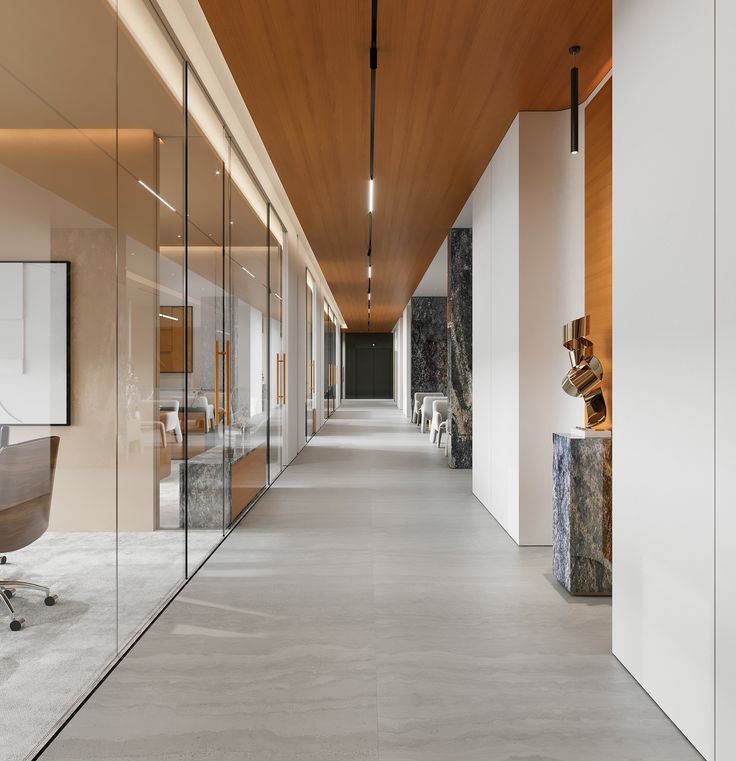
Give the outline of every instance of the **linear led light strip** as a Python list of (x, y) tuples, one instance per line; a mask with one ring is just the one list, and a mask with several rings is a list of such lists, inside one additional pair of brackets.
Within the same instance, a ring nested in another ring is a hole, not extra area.
[(370, 85), (370, 124), (369, 167), (368, 210), (369, 211), (368, 228), (368, 327), (370, 330), (371, 306), (371, 290), (372, 268), (371, 258), (372, 248), (372, 229), (374, 206), (374, 151), (375, 119), (375, 106), (377, 59), (377, 0), (371, 0), (371, 32), (370, 65), (371, 78)]
[(161, 313), (159, 313), (159, 317), (170, 320), (175, 321), (179, 321), (179, 318), (178, 318), (168, 315)]
[[(179, 104), (183, 106), (182, 85), (182, 62), (170, 44), (168, 39), (151, 14), (144, 0), (108, 0), (110, 5)], [(268, 217), (267, 204), (249, 173), (235, 155), (229, 156), (222, 124), (199, 86), (188, 87), (187, 99), (188, 113), (195, 121), (203, 134), (226, 165), (230, 164), (230, 176), (264, 225), (268, 228)], [(278, 225), (271, 232), (283, 247), (284, 241), (282, 228)], [(160, 199), (170, 208), (168, 203)]]
[(150, 193), (156, 197), (159, 201), (169, 208), (172, 212), (176, 212), (176, 210), (173, 206), (149, 186), (142, 180), (138, 178), (138, 183), (146, 189)]

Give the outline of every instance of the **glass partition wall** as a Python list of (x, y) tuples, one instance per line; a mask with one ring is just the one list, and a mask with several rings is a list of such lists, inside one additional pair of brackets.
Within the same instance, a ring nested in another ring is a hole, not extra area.
[(317, 403), (315, 383), (315, 368), (316, 364), (315, 353), (316, 347), (315, 332), (315, 308), (316, 304), (314, 279), (307, 269), (306, 274), (306, 312), (305, 316), (306, 330), (306, 365), (305, 369), (306, 385), (305, 426), (305, 433), (307, 442), (313, 436), (317, 428)]
[(324, 309), (324, 353), (323, 357), (324, 373), (324, 419), (328, 418), (335, 412), (337, 397), (337, 390), (339, 382), (339, 370), (337, 360), (337, 330), (336, 319), (329, 305), (325, 302)]
[[(281, 470), (286, 386), (282, 315), (285, 232), (199, 82), (147, 4), (96, 0), (16, 2), (0, 0), (4, 23), (0, 30), (0, 333), (0, 683), (9, 699), (0, 708), (4, 760), (30, 757), (115, 658), (133, 640)], [(11, 539), (4, 520), (19, 500), (19, 473), (30, 470), (50, 512), (39, 537), (25, 543)], [(24, 586), (21, 581), (49, 587), (49, 592)]]

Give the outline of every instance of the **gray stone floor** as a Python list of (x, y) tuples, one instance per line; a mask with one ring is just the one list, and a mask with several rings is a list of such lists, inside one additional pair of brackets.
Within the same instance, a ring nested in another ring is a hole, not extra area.
[(570, 598), (552, 581), (550, 549), (517, 547), (471, 494), (469, 471), (449, 471), (440, 452), (388, 403), (345, 403), (44, 754), (43, 761), (66, 759), (276, 761), (355, 761), (365, 759), (392, 761), (677, 761), (701, 758), (610, 653), (611, 610), (608, 600)]

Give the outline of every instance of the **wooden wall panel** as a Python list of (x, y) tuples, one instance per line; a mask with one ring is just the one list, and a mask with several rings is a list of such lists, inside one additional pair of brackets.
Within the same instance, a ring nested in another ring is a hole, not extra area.
[(612, 79), (609, 79), (585, 109), (585, 310), (590, 316), (591, 338), (594, 343), (594, 353), (601, 360), (604, 370), (604, 382), (603, 389), (608, 409), (608, 418), (602, 428), (611, 429), (613, 417), (612, 299)]

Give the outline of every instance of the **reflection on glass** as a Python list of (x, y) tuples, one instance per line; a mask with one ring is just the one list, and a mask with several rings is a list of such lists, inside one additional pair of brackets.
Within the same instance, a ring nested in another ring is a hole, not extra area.
[(315, 308), (314, 281), (310, 273), (307, 269), (306, 278), (306, 386), (305, 431), (307, 441), (315, 434), (317, 425), (316, 417), (317, 411), (315, 381), (315, 343), (314, 331), (315, 327), (314, 312)]
[[(117, 213), (116, 114), (116, 17), (108, 2), (59, 3), (51, 0), (24, 2), (0, 0), (0, 333), (0, 516), (17, 518), (22, 530), (11, 533), (0, 518), (0, 586), (5, 588), (9, 605), (0, 601), (0, 677), (4, 698), (0, 718), (0, 757), (12, 759), (25, 757), (116, 653), (116, 381), (116, 217)], [(43, 591), (3, 585), (2, 579), (17, 579), (46, 586), (59, 597), (56, 605), (45, 607)], [(36, 514), (24, 495), (40, 497), (45, 508)], [(9, 629), (13, 617), (25, 620), (19, 632)], [(83, 49), (86, 56), (68, 54)], [(51, 262), (69, 262), (61, 268)]]
[[(269, 207), (195, 77), (188, 72), (153, 10), (146, 3), (118, 4), (100, 0), (0, 2), (0, 283), (0, 680), (10, 701), (0, 715), (3, 759), (24, 759), (147, 623), (266, 485), (270, 434), (275, 466), (280, 469), (284, 383), (270, 378), (272, 350), (284, 359), (281, 337), (283, 229), (274, 212), (269, 234)], [(11, 587), (1, 580), (19, 579), (45, 588)], [(24, 488), (39, 498), (34, 511), (27, 509)], [(5, 528), (11, 517), (25, 528), (12, 534)]]
[(337, 348), (337, 332), (335, 318), (330, 306), (325, 302), (324, 309), (324, 395), (324, 419), (329, 418), (335, 410), (338, 379)]
[(270, 373), (269, 391), (270, 407), (269, 436), (269, 483), (273, 482), (281, 472), (283, 452), (283, 409), (286, 402), (286, 355), (283, 351), (282, 340), (282, 322), (283, 300), (282, 289), (283, 227), (273, 209), (269, 206), (269, 221), (268, 250), (270, 293), (269, 302), (270, 308), (269, 331)]
[[(265, 373), (268, 360), (266, 328), (268, 304), (267, 271), (267, 229), (233, 179), (228, 177), (228, 223), (225, 227), (227, 244), (228, 291), (226, 304), (230, 329), (229, 373), (230, 385), (230, 418), (227, 430), (226, 453), (230, 492), (226, 497), (226, 523), (232, 523), (265, 486), (267, 479), (267, 415)], [(246, 171), (235, 151), (231, 149), (231, 166)], [(231, 176), (240, 176), (236, 170)]]
[(186, 273), (166, 256), (171, 249), (181, 249), (184, 226), (184, 163), (183, 65), (151, 15), (152, 30), (156, 31), (160, 45), (179, 65), (178, 86), (172, 91), (136, 44), (125, 24), (118, 25), (118, 219), (117, 242), (118, 272), (118, 569), (119, 641), (121, 647), (135, 635), (185, 575), (185, 536), (179, 516), (179, 466), (182, 456), (183, 436), (179, 414), (182, 398), (177, 382), (187, 363), (187, 334), (191, 339), (184, 299)]

